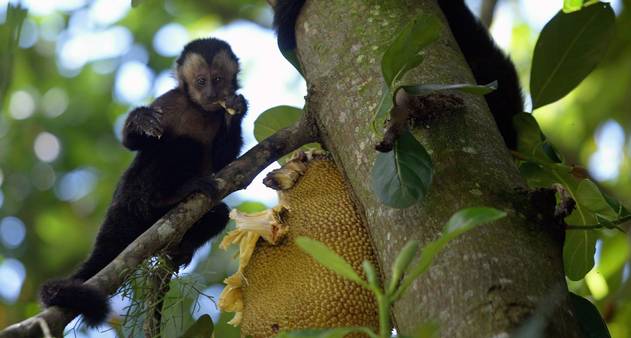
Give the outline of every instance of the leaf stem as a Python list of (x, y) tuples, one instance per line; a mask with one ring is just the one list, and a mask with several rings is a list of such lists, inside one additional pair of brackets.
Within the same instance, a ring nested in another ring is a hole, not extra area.
[(616, 229), (622, 232), (626, 232), (619, 226), (631, 220), (631, 215), (626, 216), (622, 217), (615, 220), (597, 224), (585, 225), (567, 225), (566, 230), (588, 230), (605, 228), (612, 229)]
[(379, 322), (379, 338), (390, 338), (392, 329), (391, 330), (390, 315), (390, 307), (391, 303), (389, 298), (384, 293), (380, 291), (381, 292), (375, 293), (378, 304)]

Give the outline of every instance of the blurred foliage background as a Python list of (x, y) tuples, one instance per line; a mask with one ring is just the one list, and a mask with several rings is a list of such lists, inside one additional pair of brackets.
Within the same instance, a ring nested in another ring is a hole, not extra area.
[[(145, 0), (133, 9), (130, 0), (34, 0), (14, 1), (0, 0), (0, 110), (0, 328), (40, 312), (36, 291), (43, 280), (68, 274), (87, 256), (118, 178), (134, 156), (120, 145), (120, 131), (127, 112), (134, 106), (144, 104), (175, 85), (170, 69), (182, 46), (190, 39), (212, 35), (228, 40), (241, 60), (243, 93), (250, 102), (249, 115), (245, 122), (246, 149), (253, 145), (252, 123), (260, 112), (275, 105), (286, 104), (301, 107), (305, 91), (304, 82), (278, 52), (271, 29), (272, 13), (264, 0)], [(568, 161), (586, 166), (591, 176), (610, 194), (621, 200), (628, 207), (631, 203), (631, 0), (612, 2), (617, 14), (617, 35), (604, 62), (574, 91), (561, 101), (537, 110), (535, 116), (546, 134)], [(596, 302), (614, 337), (631, 337), (631, 295), (629, 237), (619, 232), (601, 231), (597, 252), (597, 266), (581, 281), (572, 283), (570, 288)], [(169, 296), (169, 336), (174, 336), (202, 314), (210, 313), (216, 322), (220, 316), (211, 299), (221, 292), (221, 281), (236, 268), (231, 254), (217, 250), (215, 244), (203, 247)], [(499, 1), (491, 30), (498, 43), (510, 53), (520, 72), (523, 86), (527, 88), (533, 49), (540, 29), (561, 7), (561, 1), (537, 0)], [(121, 323), (132, 302), (127, 298), (115, 295), (112, 302), (116, 313), (110, 324), (94, 330), (70, 330), (69, 335), (100, 337), (133, 336), (140, 333), (137, 322)], [(228, 203), (248, 211), (256, 211), (275, 204), (275, 194), (261, 186), (260, 180), (246, 191), (229, 196)], [(10, 48), (10, 30), (21, 13), (7, 12), (8, 4), (20, 4), (28, 10), (15, 48)], [(220, 323), (217, 328), (217, 337), (237, 337), (238, 331)], [(475, 11), (480, 7), (480, 1), (467, 1)], [(221, 315), (222, 322), (231, 315)]]

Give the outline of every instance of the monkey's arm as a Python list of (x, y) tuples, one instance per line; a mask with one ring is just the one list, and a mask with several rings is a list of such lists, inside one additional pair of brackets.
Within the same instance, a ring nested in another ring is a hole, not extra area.
[(162, 113), (155, 109), (148, 107), (139, 107), (130, 112), (123, 129), (122, 138), (122, 142), (125, 147), (131, 150), (140, 150), (149, 145), (152, 145), (160, 139), (164, 131), (161, 121)]
[(238, 157), (241, 147), (243, 143), (241, 133), (241, 122), (247, 111), (247, 102), (242, 95), (236, 95), (226, 100), (226, 107), (235, 110), (235, 114), (225, 113), (225, 123), (219, 131), (213, 143), (212, 156), (213, 172), (217, 172), (223, 168)]

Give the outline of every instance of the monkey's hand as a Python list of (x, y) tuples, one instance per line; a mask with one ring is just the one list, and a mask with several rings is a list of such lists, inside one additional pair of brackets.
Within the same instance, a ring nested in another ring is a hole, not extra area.
[(131, 150), (137, 150), (154, 141), (162, 137), (164, 130), (161, 122), (162, 114), (160, 110), (147, 107), (139, 107), (130, 112), (123, 129), (123, 145), (124, 145)]
[(235, 95), (228, 97), (220, 103), (229, 115), (239, 115), (243, 114), (246, 110), (247, 104), (243, 95), (239, 94), (240, 95)]
[(163, 128), (161, 122), (162, 114), (161, 110), (145, 107), (139, 107), (131, 112), (125, 124), (125, 129), (150, 137), (160, 138), (163, 133)]

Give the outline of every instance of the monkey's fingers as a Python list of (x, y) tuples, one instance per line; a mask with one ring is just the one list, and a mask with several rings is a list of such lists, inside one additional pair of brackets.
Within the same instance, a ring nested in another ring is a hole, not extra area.
[(240, 94), (229, 97), (222, 101), (217, 102), (231, 115), (242, 114), (245, 110), (245, 101), (244, 96)]
[(147, 111), (141, 117), (139, 125), (142, 132), (144, 134), (151, 137), (160, 138), (163, 133), (163, 129), (161, 121), (161, 117), (162, 113), (160, 110), (153, 110)]
[(237, 113), (237, 111), (235, 109), (228, 107), (226, 101), (218, 101), (217, 103), (223, 108), (225, 109), (228, 114), (232, 115), (236, 115)]

